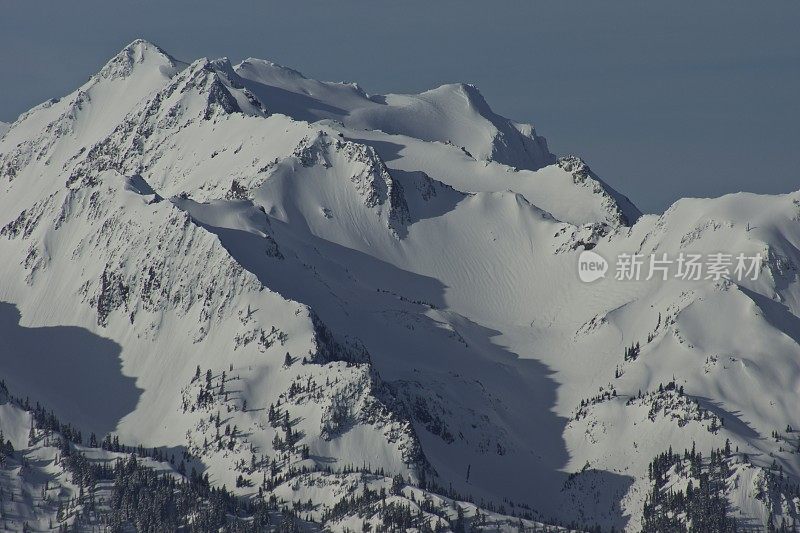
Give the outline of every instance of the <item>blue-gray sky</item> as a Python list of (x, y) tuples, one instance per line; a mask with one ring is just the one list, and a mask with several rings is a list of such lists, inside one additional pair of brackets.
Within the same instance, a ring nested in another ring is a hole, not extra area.
[(762, 2), (747, 0), (671, 1), (471, 0), (297, 0), (278, 2), (270, 0), (73, 1), (0, 0), (0, 120), (11, 121), (21, 112), (46, 99), (69, 93), (127, 43), (139, 36), (155, 42), (180, 59), (227, 56), (236, 61), (249, 56), (271, 59), (319, 79), (357, 81), (370, 93), (418, 91), (447, 82), (474, 82), (497, 112), (516, 120), (532, 122), (557, 154), (575, 153), (583, 157), (595, 171), (648, 212), (659, 212), (681, 196), (715, 196), (733, 191), (786, 192), (800, 188), (800, 2), (789, 0)]

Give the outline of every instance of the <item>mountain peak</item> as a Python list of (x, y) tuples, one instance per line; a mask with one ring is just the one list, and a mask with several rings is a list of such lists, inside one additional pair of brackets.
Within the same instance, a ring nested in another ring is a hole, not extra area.
[(461, 82), (463, 83), (454, 83), (444, 84), (421, 94), (445, 96), (446, 95), (456, 95), (465, 98), (470, 105), (474, 107), (488, 106), (483, 96), (475, 85)]
[(306, 76), (297, 70), (291, 68), (270, 60), (250, 57), (241, 62), (239, 66), (241, 67), (254, 66), (264, 69), (269, 69), (276, 72), (280, 72), (287, 77), (291, 77), (299, 79), (308, 79)]
[(613, 221), (614, 225), (625, 226), (631, 226), (642, 216), (642, 212), (626, 197), (611, 187), (595, 174), (584, 160), (574, 155), (568, 155), (558, 158), (557, 165), (563, 170), (571, 174), (575, 184), (591, 189), (603, 199), (603, 203), (609, 214), (609, 220)]
[(136, 39), (127, 45), (116, 55), (108, 61), (95, 77), (113, 79), (129, 76), (138, 64), (151, 63), (159, 67), (167, 69), (170, 76), (177, 72), (183, 64), (175, 59), (155, 44), (143, 39)]
[(147, 50), (155, 50), (166, 55), (164, 51), (158, 46), (151, 42), (141, 38), (137, 38), (123, 48), (122, 52), (130, 51), (137, 52), (141, 52)]

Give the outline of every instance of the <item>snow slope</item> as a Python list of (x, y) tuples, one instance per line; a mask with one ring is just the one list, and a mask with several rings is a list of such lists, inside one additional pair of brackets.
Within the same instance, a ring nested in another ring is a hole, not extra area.
[(236, 71), (244, 80), (245, 85), (263, 101), (272, 103), (274, 111), (300, 120), (315, 121), (326, 118), (341, 121), (349, 128), (359, 130), (380, 130), (389, 134), (400, 134), (426, 141), (436, 141), (454, 145), (482, 160), (493, 160), (515, 167), (534, 169), (553, 163), (555, 159), (548, 149), (545, 139), (537, 135), (531, 125), (516, 123), (494, 114), (475, 86), (463, 84), (446, 85), (417, 95), (367, 95), (358, 85), (323, 82), (308, 79), (298, 72), (268, 61), (249, 59), (236, 66)]
[[(147, 525), (166, 531), (166, 521), (172, 517), (179, 524), (192, 524), (198, 531), (218, 531), (220, 522), (232, 531), (282, 531), (287, 530), (344, 532), (367, 524), (378, 526), (404, 519), (407, 526), (449, 528), (468, 527), (476, 531), (510, 531), (522, 527), (532, 531), (568, 531), (481, 508), (469, 502), (458, 501), (407, 485), (398, 477), (356, 472), (341, 474), (319, 472), (305, 473), (279, 485), (271, 493), (275, 497), (259, 509), (241, 506), (234, 512), (204, 490), (190, 456), (174, 449), (129, 447), (115, 437), (107, 440), (84, 439), (73, 426), (51, 417), (37, 405), (34, 409), (24, 400), (11, 396), (5, 383), (0, 380), (0, 433), (4, 446), (0, 447), (0, 490), (4, 496), (0, 509), (0, 522), (4, 531), (50, 531), (57, 527), (78, 531), (89, 531), (125, 523), (124, 516), (138, 530), (146, 529)], [(159, 477), (173, 480), (172, 497), (185, 492), (193, 507), (188, 514), (175, 513), (176, 500), (169, 501), (159, 485), (154, 483)], [(150, 472), (152, 486), (142, 485), (142, 472)], [(361, 508), (344, 505), (352, 497), (361, 499)], [(207, 510), (213, 506), (228, 512), (220, 517)], [(130, 506), (120, 488), (128, 488), (127, 496), (139, 504)], [(159, 505), (160, 516), (153, 516), (148, 505)], [(397, 516), (405, 508), (409, 514)], [(318, 502), (308, 508), (308, 501)], [(141, 491), (152, 492), (145, 497)]]
[[(152, 44), (136, 40), (73, 94), (30, 110), (0, 140), (0, 302), (0, 374), (14, 390), (43, 402), (86, 432), (117, 434), (127, 442), (180, 449), (205, 467), (213, 483), (233, 488), (240, 495), (290, 494), (333, 508), (330, 485), (348, 486), (347, 476), (403, 476), (414, 490), (462, 501), (469, 497), (486, 509), (551, 523), (640, 530), (651, 483), (648, 465), (662, 452), (696, 447), (706, 456), (729, 441), (758, 470), (777, 463), (790, 481), (800, 476), (793, 428), (798, 427), (800, 312), (797, 271), (800, 260), (800, 192), (773, 196), (738, 194), (716, 199), (682, 199), (661, 216), (644, 215), (575, 156), (555, 157), (532, 128), (495, 115), (474, 86), (448, 85), (417, 95), (369, 96), (356, 85), (319, 82), (267, 61), (249, 59), (234, 67), (226, 59), (180, 63)], [(765, 259), (758, 281), (664, 280), (579, 282), (577, 256), (588, 247), (609, 260), (621, 253), (760, 253)], [(768, 506), (730, 481), (730, 512), (755, 528), (797, 517), (791, 506)], [(341, 528), (361, 525), (342, 518)], [(638, 341), (636, 357), (625, 356)]]

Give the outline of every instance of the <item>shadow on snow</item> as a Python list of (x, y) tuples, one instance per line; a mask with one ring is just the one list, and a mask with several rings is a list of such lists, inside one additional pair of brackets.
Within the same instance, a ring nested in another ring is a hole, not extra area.
[(114, 430), (121, 419), (135, 409), (142, 391), (135, 384), (135, 378), (123, 375), (120, 360), (121, 347), (115, 342), (97, 335), (83, 328), (70, 326), (38, 327), (31, 328), (20, 325), (21, 314), (14, 304), (0, 302), (0, 378), (5, 379), (15, 394), (30, 395), (32, 403), (39, 402), (47, 409), (52, 409), (59, 419), (72, 424), (85, 433), (94, 432), (99, 438)]

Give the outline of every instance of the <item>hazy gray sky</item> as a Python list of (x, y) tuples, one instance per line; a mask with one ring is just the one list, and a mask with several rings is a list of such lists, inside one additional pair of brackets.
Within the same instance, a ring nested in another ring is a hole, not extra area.
[(127, 43), (139, 36), (155, 42), (180, 59), (227, 56), (236, 61), (249, 56), (273, 59), (321, 80), (358, 81), (369, 93), (416, 92), (447, 82), (464, 81), (476, 84), (496, 111), (518, 121), (532, 122), (557, 154), (578, 153), (599, 174), (645, 210), (657, 213), (681, 196), (714, 196), (733, 191), (786, 192), (800, 188), (800, 2), (736, 0), (654, 2), (650, 1), (498, 0), (474, 1), (436, 0), (218, 1), (202, 0), (136, 1), (82, 0), (59, 2), (36, 0), (0, 0), (0, 120), (11, 121), (21, 112), (46, 99), (69, 93)]

